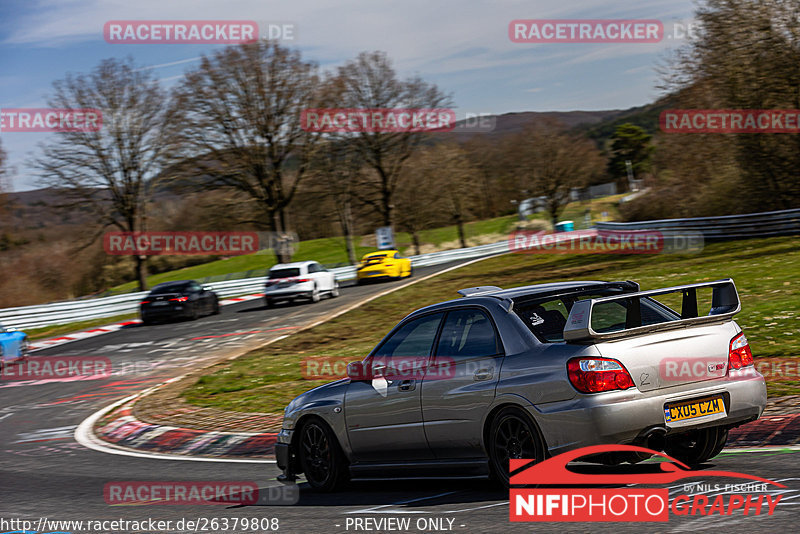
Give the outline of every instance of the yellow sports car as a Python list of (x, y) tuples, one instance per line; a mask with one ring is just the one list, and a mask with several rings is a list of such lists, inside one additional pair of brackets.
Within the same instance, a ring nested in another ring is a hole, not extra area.
[(366, 254), (362, 259), (357, 268), (357, 280), (359, 284), (369, 280), (380, 280), (391, 279), (395, 280), (412, 276), (413, 270), (410, 259), (402, 257), (397, 250), (384, 250)]

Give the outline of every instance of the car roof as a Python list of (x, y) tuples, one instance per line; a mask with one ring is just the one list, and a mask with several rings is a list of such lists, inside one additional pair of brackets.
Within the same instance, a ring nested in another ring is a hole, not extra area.
[(380, 255), (383, 256), (388, 254), (397, 253), (398, 251), (394, 249), (389, 249), (391, 250), (381, 250), (368, 253), (363, 256), (366, 257), (372, 256), (376, 255)]
[(270, 270), (274, 269), (293, 268), (297, 268), (314, 264), (319, 263), (315, 261), (298, 261), (300, 262), (295, 262), (279, 264), (273, 265)]
[(180, 281), (174, 281), (164, 282), (156, 285), (152, 289), (162, 288), (174, 286), (176, 287), (185, 285), (196, 281), (192, 280), (182, 280)]

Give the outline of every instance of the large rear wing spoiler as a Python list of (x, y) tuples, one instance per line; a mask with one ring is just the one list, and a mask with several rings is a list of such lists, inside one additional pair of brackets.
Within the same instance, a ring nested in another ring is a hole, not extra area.
[[(724, 279), (711, 282), (685, 285), (666, 288), (577, 301), (572, 306), (563, 332), (564, 340), (570, 342), (608, 340), (640, 334), (704, 324), (723, 322), (729, 320), (742, 309), (738, 294), (732, 279)], [(643, 326), (642, 322), (640, 302), (642, 298), (678, 292), (682, 293), (682, 304), (680, 313), (681, 319)], [(592, 316), (596, 306), (612, 301), (622, 301), (627, 309), (624, 329), (611, 332), (595, 332), (592, 327)], [(699, 316), (698, 312), (697, 297), (697, 289), (712, 287), (712, 302), (708, 315)]]

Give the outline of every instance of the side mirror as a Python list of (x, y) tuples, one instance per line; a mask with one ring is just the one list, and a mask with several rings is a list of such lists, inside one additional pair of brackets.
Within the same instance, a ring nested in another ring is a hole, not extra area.
[(372, 379), (366, 375), (368, 375), (367, 371), (368, 367), (363, 365), (365, 364), (361, 361), (349, 363), (347, 367), (347, 376), (350, 380), (355, 382), (362, 381), (366, 381)]

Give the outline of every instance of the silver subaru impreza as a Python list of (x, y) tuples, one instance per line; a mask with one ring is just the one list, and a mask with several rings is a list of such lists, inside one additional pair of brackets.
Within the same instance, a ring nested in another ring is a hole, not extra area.
[[(748, 341), (733, 317), (742, 308), (732, 279), (644, 291), (634, 282), (585, 281), (543, 284), (505, 290), (492, 286), (460, 290), (461, 298), (422, 308), (405, 317), (363, 361), (349, 364), (345, 378), (302, 393), (287, 406), (276, 446), (277, 463), (288, 481), (303, 473), (311, 487), (330, 492), (349, 479), (388, 477), (492, 477), (508, 485), (509, 458), (541, 460), (572, 449), (597, 444), (634, 444), (665, 453), (692, 466), (703, 463), (723, 450), (730, 429), (758, 418), (765, 408), (767, 396), (764, 377), (755, 371)], [(597, 458), (602, 463), (635, 462), (646, 458), (638, 454)]]

